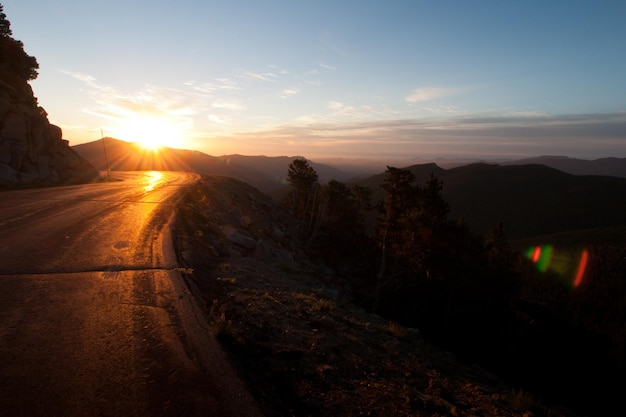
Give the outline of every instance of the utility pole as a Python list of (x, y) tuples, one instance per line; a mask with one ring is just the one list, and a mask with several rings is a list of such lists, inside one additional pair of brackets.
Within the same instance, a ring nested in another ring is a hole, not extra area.
[(111, 179), (110, 178), (110, 169), (107, 155), (105, 143), (105, 137), (104, 137), (102, 129), (101, 130), (101, 135), (103, 148), (104, 154), (107, 170), (107, 178)]

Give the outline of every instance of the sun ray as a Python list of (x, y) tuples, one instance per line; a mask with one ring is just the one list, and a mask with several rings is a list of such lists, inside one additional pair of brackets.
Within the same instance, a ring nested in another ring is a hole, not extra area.
[(179, 147), (183, 139), (183, 135), (184, 127), (178, 122), (166, 117), (157, 117), (149, 115), (134, 115), (126, 118), (122, 125), (117, 129), (117, 134), (120, 138), (137, 144), (145, 150), (157, 152), (161, 147)]

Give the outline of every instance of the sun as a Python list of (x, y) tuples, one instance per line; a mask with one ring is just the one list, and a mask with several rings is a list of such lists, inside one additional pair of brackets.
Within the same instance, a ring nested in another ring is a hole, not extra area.
[(178, 147), (183, 138), (183, 128), (180, 124), (165, 117), (155, 117), (140, 115), (136, 115), (133, 117), (129, 117), (119, 129), (117, 129), (117, 133), (121, 139), (136, 143), (146, 150), (157, 151), (163, 147)]

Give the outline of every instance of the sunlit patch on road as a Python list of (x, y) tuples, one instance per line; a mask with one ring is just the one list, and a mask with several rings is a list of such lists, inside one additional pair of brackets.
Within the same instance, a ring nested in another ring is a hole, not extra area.
[(161, 172), (155, 171), (151, 171), (146, 173), (145, 180), (146, 178), (146, 183), (144, 186), (144, 190), (145, 192), (149, 192), (155, 189), (155, 187), (159, 184), (162, 179), (163, 175)]

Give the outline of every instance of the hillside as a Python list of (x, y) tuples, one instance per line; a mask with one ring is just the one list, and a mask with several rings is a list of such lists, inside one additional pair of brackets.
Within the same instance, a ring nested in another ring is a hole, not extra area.
[(451, 354), (436, 348), (423, 338), (417, 329), (409, 329), (356, 307), (331, 270), (308, 259), (296, 236), (297, 224), (287, 211), (268, 196), (234, 178), (205, 175), (180, 206), (176, 231), (178, 249), (186, 268), (182, 270), (188, 282), (205, 304), (205, 311), (222, 346), (251, 388), (264, 413), (269, 417), (290, 416), (479, 416), (541, 416), (562, 417), (575, 415), (563, 407), (550, 408), (525, 391), (507, 385), (496, 376), (476, 365), (464, 364)]

